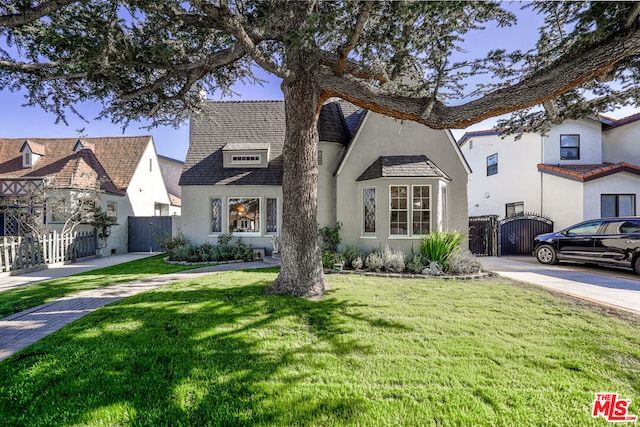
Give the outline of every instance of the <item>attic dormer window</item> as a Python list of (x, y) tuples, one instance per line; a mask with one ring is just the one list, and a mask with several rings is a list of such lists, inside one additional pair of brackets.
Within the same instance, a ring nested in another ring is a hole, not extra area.
[(34, 166), (40, 157), (44, 156), (45, 152), (44, 146), (30, 141), (25, 141), (21, 148), (23, 168), (30, 168)]
[(232, 155), (231, 158), (231, 164), (260, 164), (261, 162), (261, 156), (259, 155)]
[(23, 167), (32, 167), (32, 153), (28, 151), (25, 151), (23, 154)]
[(228, 143), (223, 148), (223, 167), (228, 168), (268, 168), (269, 160), (270, 145), (263, 143)]

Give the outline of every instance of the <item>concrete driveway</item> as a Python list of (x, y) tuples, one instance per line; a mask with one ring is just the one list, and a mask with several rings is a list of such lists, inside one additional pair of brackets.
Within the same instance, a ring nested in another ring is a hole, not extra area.
[(577, 297), (622, 309), (640, 315), (640, 277), (627, 271), (586, 267), (569, 264), (563, 264), (550, 266), (537, 263), (533, 257), (506, 258), (502, 257), (483, 257), (479, 259), (483, 265), (485, 270), (519, 281), (540, 286)]

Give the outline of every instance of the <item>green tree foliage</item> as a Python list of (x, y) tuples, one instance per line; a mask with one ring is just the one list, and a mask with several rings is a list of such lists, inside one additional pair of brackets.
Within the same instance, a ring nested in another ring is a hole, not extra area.
[[(317, 165), (313, 162), (318, 140), (316, 128), (318, 105), (334, 95), (375, 112), (421, 123), (436, 129), (465, 127), (493, 116), (520, 110), (509, 126), (538, 129), (563, 119), (605, 110), (617, 104), (638, 104), (638, 52), (640, 48), (639, 4), (631, 2), (536, 2), (528, 6), (545, 17), (537, 47), (525, 52), (491, 51), (487, 57), (456, 62), (452, 55), (465, 49), (465, 35), (488, 25), (525, 25), (498, 3), (484, 2), (192, 0), (188, 1), (102, 0), (72, 1), (66, 0), (10, 0), (0, 3), (0, 35), (6, 43), (0, 54), (0, 89), (27, 88), (29, 104), (41, 106), (63, 120), (78, 102), (96, 98), (103, 102), (103, 116), (123, 125), (145, 116), (157, 124), (179, 124), (197, 110), (203, 99), (200, 91), (228, 93), (233, 82), (261, 83), (254, 73), (256, 66), (281, 79), (286, 106), (287, 128), (284, 151), (282, 254), (283, 269), (270, 291), (303, 295), (321, 295), (325, 289), (317, 238), (316, 203)], [(465, 88), (465, 77), (483, 75), (494, 78), (492, 84)]]

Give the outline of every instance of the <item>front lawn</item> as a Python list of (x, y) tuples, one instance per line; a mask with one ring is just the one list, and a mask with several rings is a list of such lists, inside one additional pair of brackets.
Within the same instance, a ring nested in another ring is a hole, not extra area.
[(62, 297), (86, 290), (95, 289), (113, 284), (137, 280), (152, 276), (173, 273), (201, 267), (203, 265), (189, 265), (169, 264), (163, 261), (164, 254), (145, 258), (70, 276), (23, 286), (6, 291), (0, 292), (0, 318), (49, 302)]
[(610, 391), (633, 401), (628, 412), (640, 416), (640, 320), (622, 315), (610, 317), (572, 300), (557, 297), (545, 291), (494, 278), (472, 281), (413, 280), (334, 275), (327, 277), (332, 288), (322, 302), (262, 294), (262, 289), (276, 277), (274, 272), (227, 272), (174, 284), (106, 306), (0, 363), (0, 417), (4, 425), (132, 425), (203, 426), (208, 425), (315, 426), (352, 425), (368, 426), (483, 425), (497, 426), (544, 425), (565, 426), (608, 425), (604, 419), (590, 417), (595, 392)]

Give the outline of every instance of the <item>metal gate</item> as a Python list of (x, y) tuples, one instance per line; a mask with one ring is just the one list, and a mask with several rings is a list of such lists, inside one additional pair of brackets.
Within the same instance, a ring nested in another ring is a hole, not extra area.
[(498, 225), (497, 216), (493, 215), (489, 215), (487, 216), (478, 216), (469, 218), (469, 249), (474, 255), (483, 256), (497, 256), (497, 241), (497, 223)]
[(172, 236), (172, 229), (173, 219), (179, 217), (171, 216), (155, 216), (151, 217), (128, 217), (128, 252), (161, 252), (162, 250), (158, 241), (158, 237), (167, 236)]
[(553, 231), (553, 221), (550, 219), (541, 215), (533, 213), (523, 213), (508, 217), (499, 222), (500, 250), (500, 255), (531, 255), (533, 248), (533, 241), (536, 236), (540, 234), (548, 233)]

